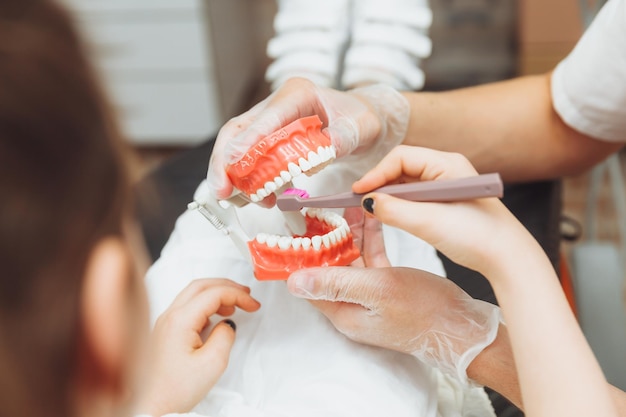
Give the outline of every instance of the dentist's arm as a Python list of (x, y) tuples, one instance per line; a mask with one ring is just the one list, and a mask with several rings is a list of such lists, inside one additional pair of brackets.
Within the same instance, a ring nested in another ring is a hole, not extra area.
[(469, 159), (479, 172), (499, 172), (506, 181), (520, 181), (553, 178), (582, 172), (602, 160), (623, 145), (597, 140), (574, 130), (565, 124), (553, 108), (550, 83), (552, 73), (547, 73), (472, 87), (442, 92), (403, 93), (410, 103), (411, 109), (410, 121), (404, 144), (421, 146), (446, 151), (461, 153)]
[(393, 145), (401, 143), (460, 153), (466, 156), (480, 172), (499, 171), (506, 181), (520, 181), (553, 178), (583, 171), (617, 150), (622, 145), (597, 140), (576, 131), (565, 124), (553, 108), (550, 87), (550, 73), (443, 92), (405, 92), (401, 94), (387, 86), (379, 85), (344, 92), (316, 86), (306, 79), (290, 79), (271, 95), (248, 111), (230, 120), (219, 132), (209, 167), (208, 177), (210, 186), (217, 191), (220, 198), (227, 197), (233, 188), (225, 173), (225, 166), (240, 159), (249, 148), (265, 136), (301, 117), (316, 114), (321, 117), (326, 133), (336, 147), (339, 157), (374, 149), (383, 157)]

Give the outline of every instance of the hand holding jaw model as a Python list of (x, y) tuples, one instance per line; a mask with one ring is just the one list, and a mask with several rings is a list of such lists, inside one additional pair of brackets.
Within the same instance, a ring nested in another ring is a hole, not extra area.
[[(248, 111), (232, 119), (224, 125), (218, 134), (211, 158), (207, 177), (209, 186), (214, 192), (218, 199), (227, 199), (233, 192), (233, 184), (226, 172), (228, 166), (239, 162), (255, 146), (269, 136), (302, 117), (318, 115), (322, 123), (321, 134), (331, 141), (328, 145), (333, 145), (338, 159), (353, 155), (377, 155), (379, 159), (404, 139), (408, 125), (410, 109), (409, 104), (405, 97), (389, 86), (380, 84), (357, 89), (344, 93), (327, 88), (319, 87), (307, 80), (296, 78), (287, 81), (282, 87)], [(274, 205), (274, 197), (271, 193), (264, 201), (265, 205)], [(249, 190), (253, 195), (257, 190)]]
[[(335, 158), (357, 155), (362, 158), (374, 156), (379, 159), (403, 140), (408, 126), (409, 102), (399, 93), (386, 85), (377, 85), (356, 89), (347, 94), (320, 87), (305, 79), (293, 79), (286, 82), (281, 88), (247, 112), (229, 121), (219, 132), (212, 155), (207, 179), (209, 187), (218, 199), (226, 199), (232, 196), (235, 188), (247, 196), (249, 200), (267, 206), (275, 205), (276, 192), (281, 193), (293, 178), (303, 173), (310, 175), (318, 172)], [(353, 246), (349, 228), (340, 216), (315, 210), (303, 210), (307, 224), (306, 234), (294, 238), (261, 234), (249, 243), (257, 279), (286, 279), (291, 272), (304, 267), (347, 265), (358, 256), (358, 250)]]
[[(302, 174), (311, 175), (318, 172), (334, 160), (336, 153), (330, 139), (321, 132), (321, 121), (316, 115), (300, 119), (273, 133), (257, 143), (237, 162), (227, 165), (226, 172), (233, 185), (252, 201), (257, 202), (293, 187), (292, 180)], [(254, 266), (255, 277), (260, 280), (287, 279), (290, 273), (303, 268), (318, 266), (346, 266), (359, 257), (360, 252), (354, 243), (348, 223), (339, 214), (319, 209), (302, 209), (302, 213), (305, 226), (303, 235), (297, 234), (292, 237), (273, 234), (259, 233), (254, 239), (247, 241), (245, 232), (230, 232), (237, 241), (241, 251), (247, 253), (244, 243), (249, 251), (249, 257)], [(221, 218), (225, 229), (239, 227), (236, 215), (232, 214), (235, 209), (231, 206), (228, 219)], [(208, 208), (209, 215), (220, 216), (212, 211), (221, 211), (216, 205)]]

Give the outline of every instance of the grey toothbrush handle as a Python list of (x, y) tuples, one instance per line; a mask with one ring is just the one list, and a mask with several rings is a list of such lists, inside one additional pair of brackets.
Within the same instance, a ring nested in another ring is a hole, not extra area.
[[(458, 201), (490, 197), (503, 197), (503, 184), (499, 173), (491, 173), (465, 178), (408, 183), (385, 186), (374, 190), (371, 192), (384, 193), (410, 201), (437, 202), (443, 202)], [(302, 207), (340, 208), (360, 206), (363, 195), (350, 192), (346, 192), (333, 195), (309, 198), (303, 198), (295, 197)]]

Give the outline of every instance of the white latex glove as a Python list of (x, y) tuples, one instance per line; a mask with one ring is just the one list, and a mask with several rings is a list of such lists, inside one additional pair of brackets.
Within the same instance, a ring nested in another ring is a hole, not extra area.
[(414, 355), (420, 360), (456, 378), (463, 383), (468, 383), (467, 368), (480, 352), (495, 340), (501, 316), (498, 307), (483, 301), (473, 299), (453, 282), (427, 272), (409, 268), (371, 268), (338, 267), (306, 269), (293, 273), (288, 280), (288, 288), (295, 296), (310, 299), (319, 310), (328, 317), (336, 328), (352, 340)]
[(408, 268), (391, 268), (385, 252), (381, 223), (372, 217), (364, 217), (361, 209), (347, 208), (344, 216), (350, 225), (356, 243), (361, 249), (362, 256), (348, 268), (311, 268), (292, 273), (288, 281), (288, 289), (296, 296), (310, 299), (315, 306), (328, 317), (338, 330), (353, 340), (414, 355), (420, 360), (456, 378), (463, 383), (467, 383), (467, 367), (481, 351), (492, 343), (497, 334), (500, 317), (499, 307), (473, 299), (453, 282), (427, 272)]
[(374, 152), (382, 157), (404, 139), (408, 125), (410, 109), (408, 101), (400, 93), (388, 86), (379, 84), (344, 92), (317, 86), (307, 79), (295, 78), (286, 82), (276, 91), (248, 111), (230, 120), (223, 126), (218, 134), (212, 154), (207, 177), (209, 186), (220, 199), (229, 197), (233, 191), (233, 187), (225, 172), (225, 166), (236, 162), (255, 144), (268, 135), (301, 117), (318, 115), (323, 123), (323, 132), (330, 137), (339, 157), (365, 152)]

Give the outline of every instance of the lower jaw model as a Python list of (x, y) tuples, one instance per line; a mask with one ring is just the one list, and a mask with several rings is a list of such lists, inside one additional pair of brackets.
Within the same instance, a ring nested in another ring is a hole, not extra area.
[[(272, 193), (279, 194), (287, 188), (291, 187), (291, 181), (300, 174), (312, 175), (318, 172), (333, 161), (336, 155), (329, 138), (321, 132), (321, 122), (317, 115), (300, 119), (266, 137), (247, 152), (241, 160), (227, 167), (227, 173), (234, 186), (254, 202), (261, 201)], [(305, 219), (306, 231), (303, 235), (282, 236), (264, 233), (260, 233), (247, 244), (253, 261), (255, 277), (260, 280), (275, 280), (286, 279), (292, 272), (304, 268), (323, 266), (346, 266), (359, 257), (360, 252), (353, 242), (352, 234), (345, 219), (336, 213), (319, 209), (304, 208), (301, 212)]]

